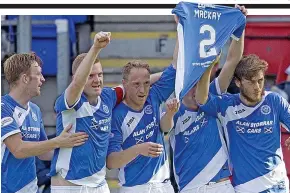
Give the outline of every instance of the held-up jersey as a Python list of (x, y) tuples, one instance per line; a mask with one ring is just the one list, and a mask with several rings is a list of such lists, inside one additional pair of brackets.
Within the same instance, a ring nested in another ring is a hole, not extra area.
[(54, 155), (52, 162), (50, 176), (54, 176), (58, 173), (65, 179), (70, 182), (79, 185), (83, 185), (91, 187), (97, 187), (101, 186), (105, 183), (106, 165), (106, 158), (109, 141), (109, 136), (111, 129), (111, 122), (112, 110), (116, 104), (122, 100), (123, 94), (123, 89), (120, 87), (114, 88), (103, 88), (101, 95), (98, 98), (98, 102), (96, 106), (91, 106), (84, 94), (82, 94), (79, 100), (71, 107), (69, 107), (66, 101), (66, 91), (56, 100), (55, 109), (57, 113), (57, 135), (59, 135), (68, 124), (72, 123), (73, 125), (71, 130), (73, 133), (78, 132), (86, 132), (89, 136), (88, 140), (81, 146), (72, 148), (64, 148), (56, 149)]
[(246, 19), (245, 17), (239, 9), (216, 5), (206, 4), (199, 4), (188, 2), (180, 2), (172, 11), (172, 13), (178, 15), (179, 21), (177, 28), (179, 44), (178, 60), (177, 64), (176, 89), (176, 96), (181, 100), (187, 93), (198, 81), (205, 71), (220, 53), (222, 48), (230, 37), (231, 36), (238, 41), (245, 27)]
[[(200, 109), (196, 111), (189, 109), (182, 103), (181, 104), (179, 110), (174, 117), (174, 127), (171, 132), (170, 141), (173, 151), (174, 175), (180, 190), (184, 191), (200, 187), (211, 182), (215, 182), (231, 175), (229, 169), (227, 159), (228, 161), (228, 154), (223, 135), (220, 122), (217, 118), (207, 114)], [(221, 94), (217, 78), (210, 84), (210, 92), (217, 95)]]
[(201, 106), (202, 110), (220, 119), (225, 130), (225, 135), (228, 142), (230, 159), (233, 167), (233, 181), (236, 191), (241, 192), (289, 192), (288, 181), (286, 174), (285, 164), (284, 164), (281, 146), (281, 136), (280, 123), (282, 123), (289, 132), (290, 125), (290, 107), (287, 101), (276, 93), (269, 92), (265, 92), (261, 102), (254, 106), (250, 107), (242, 103), (238, 94), (217, 96), (210, 95), (207, 103)]
[[(108, 155), (114, 152), (125, 150), (137, 144), (148, 142), (154, 142), (165, 146), (164, 141), (164, 135), (160, 127), (160, 105), (167, 100), (174, 90), (176, 70), (170, 65), (163, 73), (161, 77), (150, 89), (148, 97), (142, 110), (136, 111), (132, 109), (122, 102), (114, 109), (112, 121), (112, 132), (108, 151)], [(126, 165), (119, 169), (119, 181), (122, 186), (130, 187), (143, 184), (150, 182), (162, 182), (167, 179), (169, 179), (169, 166), (166, 152), (164, 148), (164, 152), (160, 156), (155, 158), (138, 155), (136, 158)]]
[(37, 183), (36, 169), (35, 160), (35, 156), (22, 159), (18, 159), (14, 157), (14, 156), (5, 145), (4, 140), (10, 136), (15, 135), (13, 134), (21, 133), (23, 141), (40, 141), (47, 140), (46, 134), (43, 125), (41, 112), (38, 106), (30, 101), (28, 104), (28, 108), (26, 109), (24, 108), (18, 103), (9, 95), (1, 96), (1, 161), (1, 192), (5, 193), (16, 192), (27, 192), (36, 193), (38, 188)]

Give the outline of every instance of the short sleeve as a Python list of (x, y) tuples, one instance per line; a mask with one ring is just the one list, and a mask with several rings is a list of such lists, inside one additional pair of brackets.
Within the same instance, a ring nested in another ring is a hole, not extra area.
[(202, 105), (199, 104), (200, 107), (202, 111), (203, 111), (210, 115), (218, 118), (218, 114), (220, 113), (224, 114), (225, 113), (225, 109), (227, 109), (227, 101), (230, 100), (228, 94), (221, 95), (219, 96), (211, 94), (209, 94), (208, 99), (206, 103)]
[(112, 105), (113, 108), (117, 105), (123, 100), (125, 93), (124, 89), (122, 85), (119, 85), (119, 86), (111, 88), (107, 87), (103, 88), (102, 93), (102, 98), (105, 97), (107, 97)]
[(290, 106), (288, 102), (287, 103), (286, 99), (278, 95), (276, 95), (278, 100), (280, 101), (275, 104), (279, 104), (280, 108), (279, 106), (280, 113), (279, 111), (279, 119), (282, 124), (287, 131), (290, 132)]
[(210, 84), (209, 88), (209, 92), (214, 95), (219, 95), (223, 94), (221, 91), (219, 83), (218, 78), (215, 78)]
[(172, 14), (174, 14), (178, 16), (180, 18), (186, 18), (187, 14), (186, 15), (185, 4), (184, 2), (180, 2), (180, 4), (179, 2), (173, 10), (172, 9)]
[(61, 112), (67, 110), (69, 110), (75, 108), (80, 101), (81, 97), (71, 106), (70, 106), (67, 104), (66, 95), (67, 90), (65, 90), (57, 99), (55, 103), (55, 107), (54, 107), (56, 112)]
[(18, 125), (13, 117), (13, 113), (12, 111), (7, 104), (3, 103), (1, 103), (1, 142), (2, 142), (8, 137), (17, 133), (21, 133), (21, 131)]
[(115, 117), (113, 115), (112, 119), (111, 128), (111, 132), (109, 141), (109, 145), (107, 155), (109, 155), (114, 152), (120, 152), (122, 150), (122, 146), (123, 140), (122, 134), (120, 121)]

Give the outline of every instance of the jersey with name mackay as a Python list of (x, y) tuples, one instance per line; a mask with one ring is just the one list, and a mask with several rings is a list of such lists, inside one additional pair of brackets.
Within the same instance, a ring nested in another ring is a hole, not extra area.
[(176, 82), (176, 96), (182, 99), (187, 93), (198, 81), (207, 68), (214, 61), (220, 53), (222, 48), (228, 40), (231, 37), (237, 40), (241, 37), (246, 23), (246, 19), (242, 12), (238, 9), (229, 7), (209, 4), (207, 5), (188, 2), (181, 2), (173, 9), (172, 13), (177, 15), (179, 19), (179, 22), (177, 27), (179, 46)]

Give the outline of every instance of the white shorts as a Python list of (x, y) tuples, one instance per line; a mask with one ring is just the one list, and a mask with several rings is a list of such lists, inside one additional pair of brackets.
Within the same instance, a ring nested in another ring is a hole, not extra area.
[(235, 191), (232, 185), (230, 180), (226, 180), (226, 181), (215, 183), (191, 189), (183, 190), (180, 191), (180, 193), (235, 193)]
[(139, 185), (131, 187), (121, 187), (119, 191), (119, 193), (174, 193), (174, 190), (172, 186), (170, 181), (169, 181), (165, 183), (148, 183), (141, 185)]
[(84, 186), (51, 186), (51, 193), (110, 193), (110, 191), (107, 183), (105, 183), (105, 184), (99, 187), (94, 187), (96, 188)]

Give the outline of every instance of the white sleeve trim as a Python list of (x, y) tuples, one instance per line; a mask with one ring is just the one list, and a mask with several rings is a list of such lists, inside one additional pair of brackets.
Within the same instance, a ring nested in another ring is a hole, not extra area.
[(1, 137), (1, 142), (2, 142), (7, 138), (10, 136), (15, 135), (13, 134), (21, 133), (20, 129), (16, 129), (18, 130), (14, 130), (8, 133)]
[(219, 83), (219, 79), (218, 81), (219, 77), (215, 79), (215, 84), (217, 91), (218, 95), (224, 94), (221, 92), (221, 91)]
[(290, 129), (284, 124), (280, 122), (280, 124), (284, 127), (287, 132), (290, 132)]
[(67, 90), (66, 88), (64, 95), (64, 99), (65, 105), (68, 110), (71, 109), (72, 109), (79, 103), (81, 96), (80, 96), (76, 102), (70, 107), (69, 106), (67, 103)]
[(236, 37), (233, 33), (231, 36), (232, 39), (236, 40), (234, 41), (239, 41), (240, 38)]

